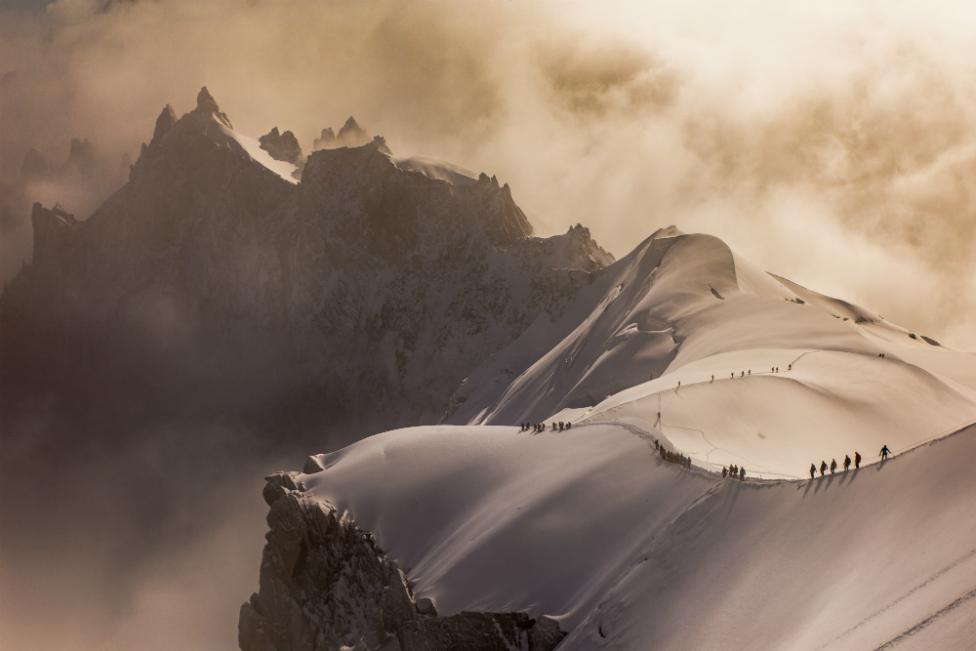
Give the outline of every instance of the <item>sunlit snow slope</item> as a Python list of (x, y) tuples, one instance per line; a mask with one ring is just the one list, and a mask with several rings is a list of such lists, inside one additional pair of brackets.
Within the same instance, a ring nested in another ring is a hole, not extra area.
[(976, 427), (884, 463), (813, 481), (735, 481), (662, 462), (642, 431), (625, 425), (582, 425), (565, 432), (523, 433), (512, 427), (439, 426), (397, 430), (374, 436), (335, 453), (318, 456), (326, 470), (301, 477), (312, 496), (331, 502), (376, 534), (378, 543), (407, 571), (418, 595), (432, 598), (442, 615), (469, 609), (495, 611), (521, 610), (554, 616), (570, 634), (560, 649), (874, 648), (889, 643), (899, 648), (963, 649), (976, 633), (976, 518), (972, 518), (972, 497), (976, 492)]
[[(976, 355), (951, 350), (855, 305), (829, 298), (754, 268), (716, 238), (664, 229), (599, 275), (554, 322), (543, 314), (518, 340), (485, 361), (455, 392), (447, 425), (386, 432), (317, 459), (326, 470), (301, 477), (313, 496), (333, 503), (370, 531), (408, 574), (419, 595), (433, 598), (439, 613), (518, 610), (555, 617), (569, 634), (559, 649), (766, 649), (965, 648), (976, 636), (976, 518), (971, 517), (976, 485)], [(861, 470), (808, 480), (809, 463), (853, 456), (856, 449), (865, 457)], [(655, 439), (694, 458), (691, 470), (666, 463), (653, 451)], [(518, 422), (573, 421), (568, 431), (521, 432)], [(724, 480), (717, 470), (730, 462), (745, 467), (749, 481)], [(900, 454), (883, 464), (873, 462), (884, 443)]]
[(860, 452), (866, 459), (875, 458), (883, 443), (898, 452), (976, 422), (976, 355), (951, 350), (918, 333), (912, 333), (860, 307), (819, 294), (754, 268), (714, 236), (682, 234), (674, 228), (661, 230), (612, 267), (554, 324), (543, 317), (515, 343), (488, 360), (462, 387), (450, 422), (504, 424), (555, 419), (582, 422), (626, 421), (648, 432), (656, 430), (698, 465), (714, 470), (733, 462), (766, 477), (802, 477), (811, 463)]

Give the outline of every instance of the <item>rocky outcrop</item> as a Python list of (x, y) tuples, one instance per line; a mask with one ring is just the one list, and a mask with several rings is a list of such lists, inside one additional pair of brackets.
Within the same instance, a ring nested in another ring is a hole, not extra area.
[(313, 144), (313, 151), (343, 147), (359, 147), (370, 143), (371, 139), (367, 131), (360, 126), (354, 117), (350, 116), (336, 134), (331, 127), (323, 128), (319, 138), (316, 138)]
[(342, 146), (353, 147), (360, 146), (369, 142), (369, 135), (357, 122), (351, 115), (340, 129), (337, 135), (337, 141)]
[(322, 129), (319, 137), (314, 140), (313, 145), (313, 152), (322, 149), (333, 148), (335, 145), (336, 137), (332, 127), (328, 127)]
[(157, 118), (151, 143), (152, 144), (159, 142), (169, 131), (176, 124), (177, 117), (172, 107), (168, 103), (162, 110)]
[(263, 494), (269, 505), (267, 542), (262, 557), (259, 592), (240, 608), (239, 639), (241, 651), (334, 651), (342, 648), (363, 651), (447, 651), (461, 649), (469, 651), (551, 651), (565, 636), (554, 620), (544, 617), (533, 618), (524, 613), (496, 613), (464, 612), (441, 617), (430, 599), (414, 597), (403, 571), (378, 546), (372, 534), (357, 527), (354, 521), (339, 514), (330, 504), (303, 495), (303, 488), (293, 474), (279, 473), (269, 477)]
[(277, 160), (288, 162), (297, 165), (301, 164), (303, 157), (302, 151), (298, 141), (294, 133), (288, 130), (281, 133), (276, 125), (266, 134), (260, 137), (259, 141), (261, 148), (268, 152), (271, 156)]

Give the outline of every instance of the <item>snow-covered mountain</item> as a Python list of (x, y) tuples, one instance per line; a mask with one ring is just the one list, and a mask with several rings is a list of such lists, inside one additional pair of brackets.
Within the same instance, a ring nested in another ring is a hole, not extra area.
[(134, 390), (146, 404), (175, 403), (213, 414), (240, 411), (293, 419), (329, 420), (347, 442), (368, 430), (440, 419), (456, 386), (485, 356), (509, 344), (532, 323), (557, 313), (612, 260), (580, 226), (558, 237), (536, 238), (506, 184), (432, 160), (396, 158), (379, 136), (364, 146), (323, 149), (308, 156), (299, 183), (294, 163), (273, 158), (256, 139), (239, 133), (205, 88), (194, 110), (179, 118), (168, 105), (158, 117), (152, 138), (132, 167), (129, 181), (88, 219), (78, 220), (61, 210), (34, 205), (34, 258), (0, 298), (0, 319), (6, 332), (0, 347), (0, 376), (10, 390), (50, 392), (52, 379), (74, 374), (72, 391), (99, 392), (91, 401), (109, 400), (110, 386)]
[[(759, 270), (714, 237), (662, 228), (617, 262), (579, 225), (556, 237), (538, 238), (505, 183), (448, 163), (417, 156), (399, 157), (350, 118), (337, 136), (327, 129), (306, 158), (294, 136), (274, 130), (259, 140), (239, 132), (205, 88), (182, 118), (166, 106), (123, 187), (86, 219), (37, 204), (33, 207), (34, 257), (0, 295), (0, 423), (10, 438), (12, 484), (25, 487), (41, 464), (85, 476), (87, 467), (110, 468), (113, 483), (132, 486), (142, 512), (147, 468), (161, 472), (137, 441), (120, 457), (134, 468), (93, 463), (115, 448), (92, 443), (141, 431), (165, 437), (193, 422), (193, 445), (170, 453), (193, 486), (154, 499), (153, 524), (170, 508), (176, 523), (213, 503), (184, 497), (206, 491), (212, 473), (202, 448), (234, 465), (248, 455), (246, 441), (209, 433), (229, 422), (260, 428), (283, 456), (302, 438), (334, 452), (310, 456), (302, 472), (270, 475), (264, 496), (271, 510), (258, 592), (240, 609), (240, 645), (245, 651), (297, 649), (428, 649), (859, 648), (890, 645), (959, 649), (973, 637), (972, 456), (976, 421), (976, 355), (955, 351), (867, 310)], [(858, 470), (808, 481), (808, 465), (860, 451), (866, 465)], [(79, 485), (52, 509), (85, 509), (103, 493)], [(527, 432), (518, 423), (571, 422), (570, 429)], [(732, 462), (746, 469), (747, 481), (724, 480), (720, 470)], [(667, 463), (658, 448), (689, 458), (688, 466)], [(875, 463), (885, 443), (897, 454), (893, 461)], [(68, 423), (70, 433), (43, 438)]]
[(654, 430), (704, 468), (715, 469), (734, 463), (770, 477), (802, 476), (810, 462), (833, 457), (853, 444), (870, 457), (885, 444), (898, 451), (955, 431), (976, 420), (976, 355), (950, 350), (929, 337), (905, 329), (861, 307), (817, 293), (756, 268), (715, 237), (684, 234), (671, 228), (660, 230), (603, 273), (598, 282), (585, 289), (553, 327), (529, 330), (472, 374), (456, 395), (450, 422), (504, 424), (552, 419), (591, 422), (624, 420), (647, 431)]
[[(310, 459), (301, 473), (272, 477), (273, 497), (290, 509), (338, 520), (360, 532), (372, 532), (380, 555), (406, 573), (408, 600), (420, 617), (452, 617), (464, 612), (519, 613), (555, 621), (566, 635), (558, 649), (795, 649), (887, 647), (963, 649), (973, 640), (974, 523), (967, 510), (976, 490), (970, 468), (976, 437), (976, 355), (955, 351), (850, 303), (824, 296), (753, 267), (715, 237), (660, 230), (604, 271), (552, 320), (538, 321), (468, 376), (453, 395), (446, 425), (390, 431)], [(369, 648), (424, 648), (395, 627), (355, 622), (332, 582), (317, 582), (277, 541), (308, 526), (269, 517), (270, 531), (260, 590), (242, 610), (241, 649), (294, 648), (299, 630), (316, 650), (342, 644)], [(811, 463), (853, 456), (864, 456), (861, 469), (803, 480)], [(733, 463), (747, 470), (746, 481), (723, 478), (721, 468)], [(657, 447), (690, 457), (690, 467), (666, 462)], [(327, 537), (303, 552), (319, 558), (335, 541)], [(901, 456), (878, 464), (878, 451), (886, 444)], [(550, 422), (544, 432), (522, 430), (526, 423)], [(528, 634), (505, 644), (533, 649)], [(358, 602), (373, 603), (361, 588), (351, 590)], [(474, 648), (505, 648), (497, 638)], [(572, 423), (571, 429), (552, 430), (555, 421)], [(260, 646), (272, 629), (276, 642)]]

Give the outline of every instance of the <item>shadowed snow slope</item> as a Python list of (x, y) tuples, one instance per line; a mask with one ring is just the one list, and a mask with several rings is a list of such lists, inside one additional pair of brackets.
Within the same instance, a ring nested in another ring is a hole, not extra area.
[(376, 534), (378, 542), (407, 570), (419, 597), (432, 597), (441, 615), (468, 609), (501, 611), (522, 610), (554, 616), (570, 635), (559, 649), (872, 648), (891, 642), (899, 648), (963, 648), (972, 637), (976, 602), (976, 521), (970, 515), (976, 480), (970, 462), (976, 455), (976, 427), (880, 465), (814, 481), (738, 482), (659, 461), (645, 435), (632, 426), (606, 424), (534, 435), (503, 427), (426, 427), (386, 432), (317, 459), (326, 470), (300, 477), (313, 497), (330, 501)]
[(554, 419), (578, 422), (627, 421), (646, 430), (656, 429), (697, 464), (713, 470), (730, 463), (742, 464), (752, 473), (771, 477), (804, 475), (811, 462), (860, 452), (869, 459), (886, 443), (897, 452), (976, 422), (976, 355), (950, 350), (849, 303), (826, 297), (752, 267), (719, 239), (704, 235), (685, 235), (673, 228), (661, 230), (608, 269), (569, 306), (557, 322), (538, 322), (472, 374), (456, 394), (449, 422), (503, 424)]

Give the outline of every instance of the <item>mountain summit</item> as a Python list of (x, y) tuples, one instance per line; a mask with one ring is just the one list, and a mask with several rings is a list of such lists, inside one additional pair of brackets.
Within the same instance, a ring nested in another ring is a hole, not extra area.
[[(195, 109), (178, 119), (168, 106), (157, 118), (152, 138), (132, 168), (129, 182), (84, 221), (35, 206), (37, 255), (0, 298), (0, 316), (7, 334), (0, 345), (0, 374), (5, 387), (27, 390), (14, 379), (23, 365), (39, 370), (37, 390), (47, 390), (41, 378), (73, 375), (85, 392), (110, 393), (105, 368), (95, 369), (79, 360), (97, 350), (119, 367), (110, 369), (124, 395), (152, 376), (155, 389), (132, 400), (156, 401), (150, 394), (162, 390), (185, 394), (184, 407), (195, 410), (221, 410), (241, 399), (241, 381), (249, 385), (247, 411), (270, 415), (285, 409), (297, 419), (330, 417), (331, 424), (372, 422), (381, 427), (441, 415), (454, 388), (488, 354), (508, 344), (535, 321), (550, 318), (613, 259), (588, 236), (531, 237), (532, 228), (508, 187), (437, 161), (396, 158), (379, 136), (364, 145), (317, 151), (309, 157), (300, 183), (294, 177), (295, 165), (271, 157), (256, 140), (237, 132), (207, 89), (202, 88)], [(42, 353), (56, 348), (64, 352), (57, 360)], [(350, 119), (344, 133), (360, 133)]]

